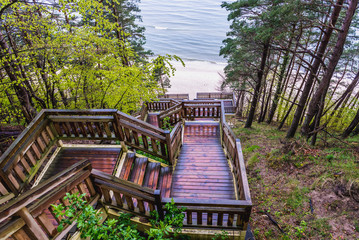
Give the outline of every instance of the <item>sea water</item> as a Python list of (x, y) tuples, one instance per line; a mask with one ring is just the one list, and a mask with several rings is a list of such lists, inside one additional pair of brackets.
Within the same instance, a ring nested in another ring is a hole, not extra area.
[(153, 51), (155, 55), (161, 55), (168, 54), (180, 56), (187, 66), (183, 67), (179, 62), (172, 62), (173, 66), (177, 69), (175, 76), (170, 77), (172, 87), (168, 89), (168, 93), (189, 93), (191, 99), (195, 98), (197, 92), (211, 92), (219, 90), (224, 74), (223, 70), (226, 64), (226, 60), (218, 54), (228, 31), (230, 23), (227, 20), (227, 11), (221, 7), (222, 0), (171, 0), (167, 1), (159, 0), (142, 0), (139, 5), (143, 22), (138, 23), (146, 28), (145, 34), (147, 42), (144, 47)]
[(228, 12), (220, 6), (222, 2), (221, 0), (171, 0), (167, 1), (159, 0), (141, 0), (139, 5), (143, 22), (139, 24), (147, 28), (145, 34), (147, 41), (145, 47), (152, 50), (157, 55), (170, 54), (174, 54), (186, 60), (195, 60), (217, 62), (226, 62), (219, 54), (220, 47), (223, 41), (226, 37), (226, 33), (229, 29), (229, 23), (227, 19)]

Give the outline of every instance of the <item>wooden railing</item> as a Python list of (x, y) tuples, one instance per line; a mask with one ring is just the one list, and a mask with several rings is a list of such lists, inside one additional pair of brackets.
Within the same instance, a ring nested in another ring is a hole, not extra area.
[(197, 93), (196, 98), (199, 99), (234, 99), (234, 93), (216, 92), (199, 92), (201, 93)]
[(178, 143), (178, 135), (171, 135), (170, 131), (163, 130), (133, 117), (115, 110), (109, 109), (105, 110), (43, 110), (7, 150), (0, 158), (0, 204), (5, 203), (13, 197), (19, 194), (26, 186), (30, 186), (39, 169), (53, 149), (56, 148), (59, 140), (65, 141), (72, 140), (98, 140), (119, 141), (132, 148), (143, 151), (166, 160), (173, 164), (175, 154), (179, 148), (179, 144), (173, 144), (173, 142)]
[(18, 137), (0, 158), (0, 199), (0, 203), (6, 202), (8, 200), (12, 193), (16, 195), (33, 179), (37, 171), (51, 151), (57, 140), (53, 132), (48, 125), (49, 121), (46, 117), (44, 109)]
[(158, 98), (170, 98), (178, 100), (189, 100), (189, 94), (165, 94), (163, 95), (159, 95)]
[[(250, 215), (252, 205), (251, 201), (225, 200), (211, 200), (199, 199), (177, 198), (173, 198), (175, 205), (181, 207), (185, 207), (186, 209), (184, 213), (186, 216), (184, 224), (184, 227), (201, 228), (233, 229), (240, 230), (246, 230), (248, 223)], [(163, 198), (161, 203), (165, 204), (172, 200), (169, 198)]]
[(194, 100), (190, 101), (184, 101), (166, 110), (161, 112), (158, 116), (158, 122), (160, 127), (162, 127), (164, 119), (167, 118), (169, 119), (169, 123), (173, 125), (179, 122), (183, 120), (181, 119), (188, 120), (192, 120), (195, 118), (219, 118), (221, 115), (221, 101), (205, 100), (200, 101)]
[(6, 239), (10, 237), (17, 239), (62, 239), (75, 223), (69, 226), (65, 226), (64, 230), (60, 234), (57, 230), (57, 226), (60, 224), (61, 218), (55, 216), (54, 210), (51, 205), (61, 203), (68, 206), (69, 201), (62, 199), (67, 193), (73, 194), (75, 193), (86, 194), (85, 199), (91, 206), (97, 203), (99, 199), (103, 198), (102, 204), (108, 207), (114, 207), (138, 216), (150, 218), (150, 211), (157, 211), (163, 220), (163, 212), (160, 194), (160, 190), (155, 190), (132, 183), (115, 177), (97, 170), (91, 169), (91, 165), (88, 160), (84, 160), (67, 169), (20, 196), (20, 197), (9, 202), (0, 208), (0, 223), (8, 223), (0, 229), (0, 239)]
[(170, 101), (172, 100), (161, 100), (159, 101), (147, 102), (146, 104), (149, 112), (150, 111), (162, 111), (167, 109), (171, 107), (174, 104)]
[[(245, 166), (242, 151), (240, 141), (235, 135), (227, 123), (224, 115), (222, 115), (220, 120), (221, 132), (221, 138), (222, 146), (224, 147), (231, 162), (233, 169), (235, 184), (238, 194), (238, 199), (250, 201), (251, 200), (248, 183), (247, 179)], [(224, 111), (224, 106), (222, 103), (222, 111)]]
[[(185, 126), (181, 123), (183, 122), (178, 122), (172, 130), (170, 134), (170, 138), (171, 152), (170, 151), (171, 159), (174, 160), (175, 160), (179, 154), (180, 147), (182, 144), (182, 139), (184, 127)], [(172, 162), (171, 161), (171, 165), (173, 165), (176, 163)]]
[(90, 178), (91, 172), (91, 166), (89, 162), (85, 160), (74, 165), (68, 169), (54, 176), (32, 189), (23, 194), (19, 197), (9, 202), (0, 208), (0, 223), (8, 223), (0, 229), (0, 239), (6, 239), (10, 237), (14, 239), (62, 239), (63, 235), (73, 226), (66, 226), (65, 230), (61, 233), (57, 233), (57, 227), (62, 219), (56, 217), (51, 204), (61, 203), (65, 205), (70, 204), (62, 199), (68, 193), (86, 193), (86, 199), (91, 206), (99, 200), (100, 194), (96, 192), (94, 187)]
[[(248, 183), (246, 173), (245, 166), (240, 143), (226, 121), (225, 114), (225, 104), (221, 101), (199, 101), (185, 101), (159, 114), (159, 117), (162, 121), (165, 117), (169, 117), (171, 123), (177, 123), (173, 131), (173, 135), (183, 118), (186, 120), (196, 118), (219, 118), (220, 123), (221, 141), (224, 148), (231, 163), (234, 179), (236, 195), (237, 200), (224, 201), (220, 200), (186, 199), (174, 198), (176, 205), (187, 208), (186, 213), (186, 220), (185, 227), (205, 228), (207, 227), (246, 230), (252, 206)], [(164, 199), (161, 201), (165, 204), (170, 199)]]
[(236, 109), (236, 100), (235, 95), (234, 93), (210, 92), (203, 92), (201, 93), (197, 93), (197, 99), (199, 100), (204, 99), (208, 100), (212, 99), (223, 100), (225, 113), (235, 113)]
[[(102, 172), (97, 170), (92, 170), (92, 176), (95, 186), (100, 189), (104, 197), (103, 203), (109, 206), (121, 209), (136, 215), (144, 217), (150, 217), (150, 211), (156, 210), (163, 218), (163, 213), (160, 194), (160, 190), (155, 190), (145, 187), (139, 185), (113, 176)], [(113, 200), (112, 196), (114, 196), (114, 202)]]

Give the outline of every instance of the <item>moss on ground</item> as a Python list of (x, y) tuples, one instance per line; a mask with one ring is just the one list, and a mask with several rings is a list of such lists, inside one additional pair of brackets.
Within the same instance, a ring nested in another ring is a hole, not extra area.
[[(243, 122), (231, 120), (234, 124), (234, 132), (241, 141), (246, 164), (252, 199), (254, 205), (251, 217), (251, 226), (257, 239), (359, 239), (359, 203), (354, 200), (359, 194), (359, 183), (359, 136), (354, 136), (343, 141), (320, 134), (318, 144), (314, 147), (309, 145), (299, 134), (293, 139), (289, 140), (285, 139), (285, 130), (278, 130), (272, 125), (255, 123), (251, 129), (245, 129)], [(279, 225), (285, 233), (281, 233), (279, 229), (271, 222), (265, 213), (269, 214)]]

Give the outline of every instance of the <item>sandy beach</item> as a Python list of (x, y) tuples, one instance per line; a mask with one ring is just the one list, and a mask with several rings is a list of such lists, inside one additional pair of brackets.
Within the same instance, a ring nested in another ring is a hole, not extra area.
[(195, 98), (197, 92), (209, 92), (218, 91), (220, 86), (221, 80), (221, 76), (217, 73), (221, 73), (223, 76), (223, 70), (226, 65), (225, 63), (215, 63), (204, 61), (185, 61), (185, 68), (178, 62), (173, 62), (173, 64), (176, 69), (175, 76), (171, 77), (171, 87), (167, 93), (189, 93), (190, 99)]

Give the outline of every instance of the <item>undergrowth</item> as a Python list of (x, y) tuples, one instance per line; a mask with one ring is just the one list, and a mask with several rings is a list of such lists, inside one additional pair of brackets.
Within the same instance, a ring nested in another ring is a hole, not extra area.
[[(294, 139), (289, 140), (285, 138), (286, 130), (277, 130), (276, 126), (256, 123), (249, 129), (243, 128), (243, 122), (235, 121), (233, 130), (241, 141), (247, 170), (247, 175), (254, 207), (252, 211), (250, 224), (257, 239), (359, 239), (359, 209), (359, 205), (356, 201), (359, 194), (359, 136), (351, 136), (344, 141), (320, 134), (316, 147), (310, 146), (298, 133)], [(279, 224), (280, 230), (263, 212), (268, 214)]]

